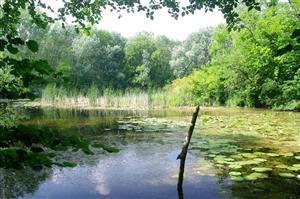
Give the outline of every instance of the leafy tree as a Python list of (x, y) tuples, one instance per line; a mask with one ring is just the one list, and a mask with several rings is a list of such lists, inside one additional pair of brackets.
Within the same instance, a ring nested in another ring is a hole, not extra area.
[(3, 98), (10, 98), (16, 95), (18, 94), (16, 93), (23, 93), (24, 91), (23, 85), (20, 77), (17, 77), (11, 73), (12, 69), (10, 66), (8, 66), (0, 68), (0, 97)]
[(179, 77), (185, 76), (191, 74), (192, 70), (200, 65), (203, 65), (207, 63), (210, 59), (209, 53), (209, 49), (211, 41), (211, 34), (212, 30), (213, 29), (209, 28), (208, 29), (204, 29), (190, 35), (188, 37), (185, 41), (182, 42), (182, 44), (177, 46), (173, 49), (172, 58), (170, 62), (171, 66), (174, 71), (174, 76)]
[(139, 33), (134, 37), (129, 39), (126, 45), (126, 56), (125, 54), (126, 64), (125, 70), (126, 72), (126, 78), (129, 85), (133, 82), (142, 86), (146, 86), (146, 84), (149, 84), (149, 80), (148, 81), (145, 79), (149, 79), (149, 70), (151, 70), (144, 64), (148, 65), (147, 60), (156, 49), (154, 38), (154, 37), (151, 33), (145, 32), (141, 32), (143, 33)]
[[(25, 58), (17, 59), (14, 55), (18, 53), (21, 46), (27, 46), (32, 52), (36, 53), (39, 48), (38, 43), (31, 38), (22, 38), (19, 26), (22, 22), (22, 13), (27, 13), (31, 22), (39, 28), (46, 29), (47, 25), (56, 21), (60, 21), (63, 27), (65, 27), (67, 15), (72, 17), (77, 33), (81, 26), (83, 32), (89, 34), (90, 28), (85, 25), (89, 23), (92, 25), (98, 22), (101, 18), (101, 14), (103, 10), (109, 8), (116, 11), (125, 10), (128, 12), (142, 11), (146, 13), (146, 16), (152, 19), (156, 10), (166, 7), (171, 15), (177, 19), (180, 14), (183, 16), (190, 13), (194, 13), (196, 10), (204, 8), (207, 10), (211, 10), (217, 7), (222, 11), (230, 27), (237, 21), (237, 15), (234, 9), (238, 4), (238, 0), (222, 1), (211, 1), (207, 0), (197, 1), (191, 1), (187, 6), (181, 6), (179, 2), (171, 0), (165, 0), (157, 2), (151, 0), (148, 4), (144, 4), (139, 1), (134, 0), (130, 1), (119, 1), (115, 0), (109, 1), (98, 0), (94, 1), (62, 1), (62, 6), (55, 11), (52, 7), (41, 1), (27, 0), (3, 0), (0, 5), (0, 10), (1, 14), (0, 21), (0, 51), (9, 53), (2, 57), (0, 64), (5, 67), (10, 66), (15, 75), (28, 75), (31, 77), (22, 79), (24, 86), (32, 84), (33, 78), (41, 77), (50, 73), (52, 68), (45, 62), (43, 62), (43, 69), (40, 68), (41, 61), (32, 59)], [(259, 9), (259, 4), (252, 0), (243, 0), (242, 3), (246, 4), (250, 9), (254, 8)], [(29, 68), (26, 73), (20, 71), (20, 65)], [(41, 74), (40, 75), (32, 74), (37, 72)], [(33, 69), (37, 66), (37, 70)]]
[(72, 46), (72, 62), (71, 60), (73, 79), (74, 83), (77, 88), (84, 88), (86, 89), (93, 84), (97, 85), (100, 88), (112, 87), (115, 88), (121, 87), (121, 84), (124, 79), (123, 65), (124, 55), (124, 50), (123, 48), (124, 44), (117, 44), (118, 42), (114, 41), (114, 39), (123, 40), (116, 35), (112, 36), (110, 33), (103, 31), (98, 31), (89, 36), (80, 35), (74, 39)]
[(147, 88), (153, 87), (155, 88), (164, 86), (165, 84), (173, 78), (172, 71), (169, 62), (171, 58), (171, 51), (174, 45), (174, 42), (165, 37), (161, 36), (156, 38), (150, 33), (144, 32), (138, 34), (134, 37), (128, 40), (126, 50), (126, 68), (127, 78), (129, 82), (133, 82), (137, 86)]
[(241, 16), (240, 30), (228, 32), (224, 25), (217, 27), (213, 33), (213, 42), (210, 49), (211, 61), (194, 72), (188, 78), (193, 82), (190, 86), (195, 99), (205, 104), (221, 104), (246, 106), (255, 107), (268, 107), (288, 109), (299, 109), (299, 64), (300, 60), (299, 35), (296, 33), (300, 26), (300, 22), (297, 16), (298, 11), (294, 9), (292, 5), (287, 3), (279, 3), (264, 8), (262, 12), (258, 12), (253, 10), (249, 11), (240, 9), (240, 18)]

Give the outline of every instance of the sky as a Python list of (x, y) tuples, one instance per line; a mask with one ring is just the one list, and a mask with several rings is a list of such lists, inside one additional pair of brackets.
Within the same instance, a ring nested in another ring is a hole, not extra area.
[[(211, 26), (215, 26), (221, 23), (225, 23), (223, 15), (220, 11), (215, 10), (212, 12), (207, 12), (206, 14), (204, 10), (197, 11), (193, 14), (180, 17), (176, 20), (170, 16), (166, 8), (156, 11), (154, 16), (154, 20), (147, 18), (145, 12), (132, 13), (128, 13), (125, 11), (121, 11), (122, 18), (118, 18), (120, 14), (115, 12), (112, 12), (108, 9), (102, 11), (102, 17), (103, 17), (97, 26), (97, 28), (120, 33), (125, 37), (133, 37), (136, 33), (144, 31), (152, 32), (156, 35), (164, 35), (172, 39), (179, 40), (183, 40), (190, 34), (197, 31), (201, 28), (203, 28)], [(61, 0), (44, 0), (43, 2), (50, 6), (56, 10), (63, 5), (62, 4)], [(184, 5), (184, 4), (188, 3), (188, 0), (177, 0), (180, 2)], [(141, 2), (147, 3), (148, 0), (141, 0)]]
[(215, 26), (221, 23), (225, 23), (223, 15), (220, 11), (208, 12), (206, 14), (204, 10), (195, 12), (195, 14), (182, 17), (176, 20), (170, 16), (166, 10), (160, 10), (155, 13), (154, 20), (148, 19), (144, 13), (131, 13), (129, 14), (125, 12), (122, 13), (122, 17), (118, 19), (119, 14), (114, 12), (104, 11), (102, 20), (100, 22), (97, 26), (98, 28), (121, 33), (123, 36), (128, 37), (134, 36), (137, 32), (146, 31), (152, 32), (156, 35), (165, 35), (170, 38), (178, 40), (184, 40), (190, 33), (198, 31), (199, 29), (211, 26)]

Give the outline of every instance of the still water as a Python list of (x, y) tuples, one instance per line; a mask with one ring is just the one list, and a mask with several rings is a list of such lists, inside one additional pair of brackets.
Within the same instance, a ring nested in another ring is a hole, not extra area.
[[(57, 158), (79, 163), (75, 168), (46, 168), (36, 172), (31, 169), (18, 170), (6, 169), (0, 169), (0, 196), (4, 198), (48, 199), (131, 198), (177, 198), (177, 179), (179, 163), (176, 159), (179, 152), (192, 115), (192, 110), (180, 111), (176, 110), (152, 111), (86, 110), (44, 109), (29, 109), (27, 113), (29, 117), (23, 124), (40, 128), (50, 128), (62, 133), (77, 135), (81, 136), (93, 143), (99, 143), (120, 148), (120, 153), (107, 153), (100, 149), (91, 147), (95, 155), (85, 155), (81, 152), (66, 151), (60, 154)], [(202, 109), (199, 117), (186, 162), (184, 185), (184, 198), (210, 198), (214, 199), (223, 198), (300, 198), (300, 133), (299, 129), (300, 119), (300, 113), (276, 112), (264, 110), (230, 109), (220, 108), (218, 109)]]

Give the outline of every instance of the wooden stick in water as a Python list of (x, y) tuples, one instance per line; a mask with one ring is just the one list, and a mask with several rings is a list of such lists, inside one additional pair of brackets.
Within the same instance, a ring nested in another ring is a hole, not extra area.
[(198, 115), (200, 106), (198, 105), (195, 110), (193, 114), (192, 120), (187, 134), (184, 141), (181, 153), (178, 155), (177, 159), (180, 159), (180, 164), (178, 180), (177, 188), (178, 192), (179, 199), (183, 199), (183, 188), (182, 188), (184, 176), (184, 170), (186, 157), (189, 145), (193, 132)]

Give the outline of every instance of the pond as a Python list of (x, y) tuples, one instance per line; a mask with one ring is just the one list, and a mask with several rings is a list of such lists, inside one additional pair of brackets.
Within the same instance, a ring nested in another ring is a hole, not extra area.
[[(177, 198), (177, 179), (179, 164), (176, 158), (180, 151), (192, 114), (192, 110), (166, 110), (156, 111), (110, 110), (46, 109), (34, 108), (26, 110), (29, 117), (24, 123), (29, 126), (52, 129), (64, 134), (79, 135), (90, 141), (93, 155), (86, 155), (80, 151), (74, 151), (70, 150), (62, 152), (55, 158), (77, 163), (77, 167), (69, 168), (55, 167), (36, 170), (28, 168), (20, 170), (6, 169), (0, 169), (0, 198), (16, 198), (33, 199), (49, 198), (53, 199), (100, 198)], [(185, 198), (300, 198), (300, 114), (292, 112), (278, 112), (265, 110), (221, 108), (201, 108), (185, 165), (184, 192)], [(94, 146), (99, 144), (112, 147), (110, 153)]]

